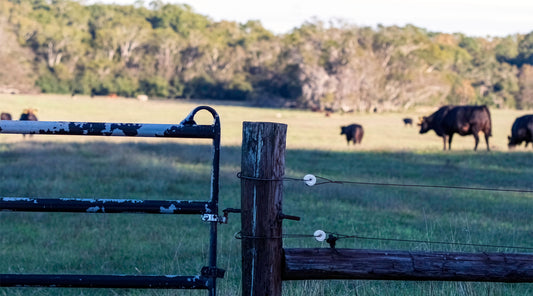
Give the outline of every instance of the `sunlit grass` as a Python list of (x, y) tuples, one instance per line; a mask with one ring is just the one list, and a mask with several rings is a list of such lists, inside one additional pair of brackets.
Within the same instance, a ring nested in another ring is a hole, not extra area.
[[(261, 109), (208, 102), (182, 101), (154, 101), (145, 103), (134, 100), (61, 96), (0, 96), (0, 110), (14, 114), (27, 107), (38, 108), (40, 120), (154, 123), (178, 123), (197, 105), (210, 104), (221, 115), (222, 129), (220, 208), (238, 208), (240, 204), (240, 180), (235, 176), (240, 170), (242, 121), (266, 121), (288, 123), (286, 166), (286, 177), (300, 178), (309, 173), (335, 180), (388, 183), (438, 185), (533, 190), (533, 151), (520, 147), (512, 152), (507, 150), (506, 139), (513, 119), (526, 112), (507, 110), (492, 110), (494, 136), (491, 140), (492, 152), (486, 153), (483, 142), (478, 152), (473, 152), (473, 137), (454, 137), (453, 151), (441, 152), (442, 142), (433, 132), (421, 136), (415, 127), (404, 127), (401, 118), (428, 115), (432, 110), (414, 111), (406, 113), (326, 115), (296, 110)], [(0, 196), (163, 199), (207, 199), (209, 195), (211, 146), (210, 140), (39, 136), (24, 140), (21, 135), (0, 135)], [(360, 236), (516, 246), (533, 246), (532, 194), (504, 192), (330, 184), (308, 187), (299, 182), (286, 181), (283, 213), (302, 217), (300, 222), (284, 221), (284, 234), (312, 234), (316, 229)], [(123, 214), (13, 213), (0, 211), (0, 273), (45, 273), (164, 274), (196, 275), (207, 262), (208, 226), (196, 216), (170, 216)], [(299, 281), (284, 283), (284, 295), (525, 295), (533, 293), (532, 284), (404, 282), (372, 281)], [(240, 242), (233, 237), (240, 228), (240, 215), (232, 214), (228, 224), (219, 226), (219, 267), (227, 270), (225, 278), (218, 280), (219, 295), (240, 295)], [(491, 251), (517, 252), (521, 250), (369, 240), (347, 239), (338, 241), (338, 247), (344, 248), (458, 251), (472, 252)], [(176, 291), (2, 288), (0, 295), (176, 295), (206, 295), (205, 291)], [(340, 133), (340, 125), (359, 123), (365, 127), (365, 136), (361, 146), (347, 145)], [(286, 238), (284, 247), (330, 247), (309, 238)], [(200, 123), (209, 124), (213, 121), (206, 111), (197, 115)]]

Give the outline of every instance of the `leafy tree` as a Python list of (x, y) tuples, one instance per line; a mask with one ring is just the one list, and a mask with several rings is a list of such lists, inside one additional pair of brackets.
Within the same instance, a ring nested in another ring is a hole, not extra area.
[(140, 90), (141, 92), (153, 97), (165, 97), (165, 98), (169, 96), (169, 84), (165, 78), (156, 76), (157, 77), (153, 77), (140, 80)]
[(525, 35), (520, 41), (518, 45), (518, 49), (517, 64), (520, 66), (524, 64), (533, 65), (533, 32), (530, 33)]
[[(182, 97), (249, 100), (259, 104), (349, 111), (397, 110), (419, 105), (457, 103), (487, 104), (499, 107), (529, 107), (530, 67), (533, 63), (533, 33), (522, 35), (518, 34), (501, 38), (482, 38), (432, 32), (411, 25), (397, 26), (360, 27), (340, 21), (325, 23), (316, 19), (304, 23), (287, 34), (276, 35), (264, 28), (258, 20), (241, 23), (229, 21), (214, 21), (195, 12), (191, 6), (184, 4), (168, 4), (161, 0), (147, 1), (139, 0), (133, 5), (100, 4), (84, 5), (82, 0), (0, 0), (0, 39), (3, 31), (14, 31), (19, 44), (15, 46), (5, 41), (4, 52), (12, 52), (24, 46), (33, 64), (36, 84), (44, 92), (80, 93), (102, 95), (113, 93), (131, 97), (141, 92), (154, 96), (175, 98)], [(6, 57), (0, 50), (0, 62)]]
[(533, 65), (526, 64), (521, 67), (520, 75), (519, 80), (520, 78), (520, 95), (516, 106), (520, 109), (533, 108)]

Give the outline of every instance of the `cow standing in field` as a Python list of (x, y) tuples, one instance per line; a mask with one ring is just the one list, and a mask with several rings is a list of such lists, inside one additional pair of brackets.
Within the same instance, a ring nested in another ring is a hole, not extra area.
[(423, 117), (419, 124), (420, 128), (420, 134), (424, 134), (433, 128), (437, 135), (443, 138), (443, 149), (446, 150), (446, 142), (448, 139), (448, 150), (451, 150), (451, 146), (453, 134), (457, 133), (462, 136), (469, 135), (473, 135), (475, 139), (475, 144), (474, 151), (476, 151), (479, 141), (478, 133), (483, 131), (487, 147), (487, 151), (490, 151), (489, 142), (489, 137), (492, 136), (491, 131), (492, 127), (489, 109), (485, 106), (445, 106), (440, 108), (428, 117)]
[(403, 118), (404, 126), (411, 125), (412, 127), (413, 120), (412, 122), (412, 118)]
[[(21, 115), (19, 120), (22, 121), (38, 121), (36, 114), (36, 110), (32, 109), (25, 109)], [(25, 137), (25, 135), (27, 134), (23, 134), (24, 139)], [(30, 136), (31, 138), (31, 135)]]
[(341, 133), (339, 134), (343, 135), (343, 133), (346, 137), (347, 143), (349, 146), (350, 141), (353, 141), (353, 144), (361, 144), (362, 139), (364, 134), (364, 131), (362, 126), (358, 124), (352, 124), (350, 125), (341, 127)]
[(12, 120), (12, 117), (10, 113), (2, 112), (0, 115), (0, 120)]
[(509, 141), (508, 146), (510, 148), (514, 148), (514, 146), (519, 145), (525, 140), (525, 147), (527, 147), (528, 143), (531, 142), (533, 143), (533, 115), (524, 115), (524, 116), (517, 118), (514, 122), (511, 129), (511, 136), (507, 136)]

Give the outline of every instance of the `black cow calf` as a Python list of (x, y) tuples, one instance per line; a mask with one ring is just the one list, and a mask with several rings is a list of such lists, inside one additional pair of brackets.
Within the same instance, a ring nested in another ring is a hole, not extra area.
[[(525, 147), (527, 147), (528, 143), (533, 141), (533, 115), (524, 115), (524, 116), (517, 118), (514, 122), (511, 129), (511, 136), (507, 136), (509, 141), (508, 146), (510, 148), (514, 148), (514, 146), (519, 145), (525, 140)], [(532, 145), (533, 148), (533, 143)]]
[(362, 126), (358, 124), (352, 124), (350, 125), (341, 127), (341, 133), (339, 134), (343, 135), (343, 133), (346, 137), (347, 143), (349, 146), (350, 141), (353, 141), (353, 144), (361, 144), (362, 139), (364, 134), (364, 131)]
[(412, 122), (412, 118), (403, 118), (403, 121), (405, 126), (410, 125), (412, 126), (413, 120)]

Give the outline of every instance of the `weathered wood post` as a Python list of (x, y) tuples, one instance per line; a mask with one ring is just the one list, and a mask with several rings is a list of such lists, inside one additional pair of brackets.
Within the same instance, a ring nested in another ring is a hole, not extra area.
[(242, 242), (242, 295), (258, 295), (280, 296), (282, 283), (281, 273), (282, 269), (282, 221), (281, 217), (283, 190), (283, 181), (285, 162), (286, 134), (287, 126), (283, 124), (260, 122), (243, 122), (243, 131), (241, 169), (241, 218), (242, 228), (241, 232)]

